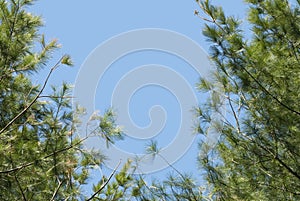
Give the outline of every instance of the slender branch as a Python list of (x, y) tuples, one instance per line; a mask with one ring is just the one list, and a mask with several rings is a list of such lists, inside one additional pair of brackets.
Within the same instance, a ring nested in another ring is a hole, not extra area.
[(259, 144), (258, 144), (261, 148), (268, 152), (273, 156), (275, 160), (279, 162), (289, 173), (293, 175), (300, 180), (300, 174), (299, 174), (296, 172), (291, 168), (283, 161), (279, 158), (279, 156), (274, 154), (272, 151), (265, 147)]
[(113, 171), (106, 182), (100, 187), (100, 189), (95, 192), (91, 197), (86, 200), (87, 201), (91, 201), (94, 197), (95, 199), (95, 196), (101, 192), (108, 184), (117, 170), (121, 163), (121, 160), (120, 160), (116, 167), (115, 167)]
[(8, 20), (5, 12), (2, 7), (1, 5), (2, 17), (3, 17), (5, 22), (6, 22), (7, 26), (9, 26), (9, 29), (11, 29), (10, 25), (11, 26)]
[(198, 15), (200, 14), (195, 12), (195, 15), (201, 19), (208, 22), (213, 23), (214, 23), (214, 21), (204, 17), (200, 15)]
[(224, 28), (220, 25), (217, 23), (216, 24), (216, 19), (213, 17), (211, 13), (209, 13), (207, 9), (198, 1), (198, 4), (200, 7), (211, 19), (208, 19), (204, 17), (200, 16), (198, 12), (195, 12), (195, 16), (196, 15), (203, 20), (208, 22), (213, 23), (217, 26), (223, 31), (225, 32)]
[[(281, 160), (277, 154), (276, 155), (269, 149), (258, 143), (257, 144), (257, 145), (267, 152), (271, 154), (274, 159), (280, 163), (288, 172), (300, 180), (300, 174), (299, 174), (296, 172), (283, 161)], [(246, 135), (242, 133), (240, 133), (244, 135), (243, 136), (247, 138), (251, 141), (255, 143), (255, 141), (254, 140), (250, 138)]]
[(14, 177), (20, 190), (24, 201), (27, 201), (26, 197), (23, 190), (21, 185), (20, 184), (18, 179), (16, 175)]
[(69, 195), (68, 197), (64, 199), (64, 201), (68, 201), (70, 197)]
[(50, 201), (54, 201), (56, 196), (57, 195), (59, 190), (61, 187), (63, 183), (63, 180), (61, 183), (59, 180), (59, 184), (54, 192)]
[(300, 175), (296, 172), (293, 170), (286, 164), (277, 156), (274, 158), (284, 167), (289, 171), (287, 172), (289, 172), (300, 180)]
[(37, 100), (45, 88), (51, 75), (55, 69), (59, 66), (61, 62), (64, 57), (65, 56), (61, 57), (59, 61), (53, 66), (47, 76), (41, 89), (34, 99), (31, 101), (29, 105), (25, 108), (16, 116), (5, 126), (1, 129), (0, 134), (1, 134), (10, 126), (20, 117), (30, 108), (32, 107), (32, 106)]
[(163, 159), (168, 165), (169, 166), (179, 174), (182, 179), (184, 179), (184, 175), (176, 168), (171, 164), (169, 163), (167, 159), (160, 154), (158, 153), (157, 155)]
[(12, 169), (3, 171), (0, 171), (0, 174), (5, 174), (21, 170), (22, 169), (30, 166), (35, 164), (38, 161), (44, 160), (56, 154), (61, 153), (65, 151), (69, 150), (76, 147), (76, 146), (80, 144), (90, 136), (87, 136), (76, 143), (67, 147), (64, 148), (56, 151), (41, 158), (31, 162), (24, 164)]
[(139, 178), (143, 183), (148, 190), (153, 194), (159, 197), (162, 201), (166, 201), (166, 199), (162, 197), (163, 196), (159, 194), (151, 189), (151, 187), (149, 187), (142, 177), (143, 176), (139, 176)]
[(20, 2), (19, 0), (16, 4), (13, 0), (15, 7), (16, 5), (16, 9), (14, 15), (14, 19), (12, 23), (12, 26), (10, 32), (10, 39), (12, 39), (13, 34), (15, 30), (15, 26), (17, 22), (17, 18), (19, 13), (20, 7)]
[(66, 99), (64, 98), (73, 99), (76, 97), (70, 96), (57, 96), (45, 95), (41, 95), (37, 98), (59, 98)]
[(232, 113), (233, 111), (234, 118), (236, 122), (237, 126), (238, 133), (241, 133), (240, 125), (237, 114), (236, 113), (234, 109), (230, 98), (228, 94), (229, 99), (228, 97), (228, 101), (229, 103)]
[[(162, 158), (169, 166), (179, 174), (182, 179), (183, 182), (185, 179), (184, 175), (176, 168), (170, 163), (169, 162), (167, 159), (160, 154), (158, 152), (158, 156)], [(190, 189), (187, 189), (192, 195), (195, 200), (196, 201), (197, 199), (197, 198), (192, 189), (193, 188), (188, 188)]]
[(300, 115), (300, 112), (295, 110), (292, 108), (285, 104), (281, 101), (264, 87), (248, 70), (244, 67), (242, 66), (240, 67), (254, 80), (265, 93), (275, 100), (278, 104), (292, 112), (298, 115)]

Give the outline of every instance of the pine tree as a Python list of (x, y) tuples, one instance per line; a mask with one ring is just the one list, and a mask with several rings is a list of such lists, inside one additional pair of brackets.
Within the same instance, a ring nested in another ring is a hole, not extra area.
[[(56, 69), (66, 65), (71, 66), (72, 62), (68, 55), (61, 57), (54, 66), (49, 67), (52, 54), (60, 45), (54, 40), (47, 43), (45, 37), (39, 34), (39, 28), (42, 24), (40, 17), (35, 16), (27, 11), (28, 6), (32, 5), (33, 0), (0, 0), (0, 67), (0, 196), (0, 200), (82, 200), (167, 200), (182, 199), (189, 200), (189, 194), (193, 194), (193, 200), (198, 200), (201, 196), (195, 183), (189, 176), (183, 175), (179, 178), (174, 176), (163, 182), (157, 182), (150, 185), (146, 184), (144, 177), (134, 175), (134, 166), (129, 160), (118, 174), (115, 169), (109, 177), (104, 176), (93, 189), (94, 193), (90, 195), (83, 194), (82, 188), (88, 181), (90, 170), (103, 164), (106, 159), (101, 153), (83, 149), (82, 144), (87, 138), (96, 135), (106, 140), (108, 145), (116, 140), (122, 139), (122, 133), (119, 127), (115, 124), (113, 111), (109, 110), (102, 116), (96, 114), (91, 117), (89, 122), (91, 133), (84, 133), (87, 137), (82, 139), (76, 137), (84, 135), (78, 135), (81, 115), (84, 115), (84, 109), (79, 107), (74, 112), (71, 106), (70, 86), (65, 83), (58, 87), (52, 86), (52, 94), (46, 90), (50, 76), (55, 74)], [(50, 71), (42, 85), (34, 85), (31, 80), (31, 74), (39, 73), (41, 69)], [(151, 149), (158, 155), (158, 150)]]
[[(197, 12), (198, 16), (208, 22), (203, 31), (210, 44), (210, 55), (217, 68), (215, 78), (223, 90), (217, 92), (214, 84), (202, 79), (199, 84), (199, 89), (219, 95), (208, 101), (207, 105), (201, 107), (196, 110), (201, 121), (199, 131), (208, 132), (205, 128), (213, 123), (208, 115), (213, 111), (219, 112), (222, 116), (220, 109), (226, 106), (227, 114), (215, 127), (221, 134), (218, 145), (213, 149), (209, 149), (204, 156), (199, 157), (199, 161), (206, 171), (206, 175), (214, 200), (300, 200), (300, 103), (299, 99), (300, 89), (300, 19), (299, 0), (293, 7), (288, 0), (246, 0), (249, 6), (248, 13), (248, 22), (251, 30), (241, 30), (241, 21), (232, 16), (226, 16), (221, 7), (214, 6), (207, 0), (197, 1), (203, 13)], [(248, 37), (250, 31), (252, 36)]]
[[(70, 86), (65, 83), (58, 87), (52, 87), (52, 93), (46, 94), (45, 89), (48, 84), (49, 77), (54, 74), (55, 70), (63, 65), (73, 65), (68, 55), (63, 56), (53, 67), (49, 67), (48, 62), (54, 50), (60, 47), (56, 40), (47, 43), (44, 36), (39, 34), (38, 30), (42, 23), (40, 18), (31, 14), (25, 9), (34, 2), (30, 0), (0, 0), (0, 6), (0, 136), (0, 200), (77, 200), (89, 196), (81, 194), (81, 186), (85, 184), (88, 177), (89, 170), (95, 166), (102, 164), (105, 158), (101, 153), (95, 153), (82, 149), (82, 142), (86, 139), (79, 139), (76, 134), (79, 123), (79, 117), (83, 112), (82, 108), (72, 112), (70, 97)], [(112, 111), (108, 111), (103, 117), (95, 116), (93, 120), (97, 123), (98, 127), (93, 133), (87, 133), (87, 136), (96, 135), (103, 137), (108, 137), (113, 140), (121, 137), (121, 131), (114, 123)], [(31, 82), (30, 75), (39, 72), (44, 67), (50, 72), (42, 85), (35, 85)]]
[[(218, 83), (216, 88), (209, 80), (201, 79), (199, 89), (213, 94), (207, 103), (196, 110), (200, 121), (198, 131), (202, 134), (207, 134), (212, 126), (222, 134), (215, 148), (200, 142), (202, 152), (199, 158), (200, 167), (204, 168), (208, 184), (199, 184), (197, 180), (191, 176), (180, 172), (169, 163), (173, 173), (165, 179), (147, 182), (145, 175), (134, 175), (138, 165), (129, 160), (118, 173), (114, 170), (109, 176), (105, 176), (94, 186), (92, 195), (83, 195), (82, 188), (88, 181), (90, 169), (103, 164), (106, 158), (100, 153), (83, 149), (82, 143), (86, 138), (81, 139), (77, 137), (80, 118), (85, 110), (79, 107), (74, 112), (71, 106), (70, 86), (65, 83), (58, 87), (52, 87), (52, 93), (45, 92), (49, 77), (55, 74), (56, 69), (73, 63), (68, 55), (63, 56), (54, 66), (48, 66), (52, 54), (59, 46), (57, 41), (46, 42), (45, 37), (38, 32), (42, 23), (40, 18), (29, 13), (26, 8), (32, 4), (33, 0), (0, 0), (0, 160), (0, 200), (7, 200), (187, 200), (300, 200), (300, 104), (299, 100), (300, 72), (300, 18), (299, 1), (292, 7), (287, 0), (246, 0), (249, 5), (248, 20), (251, 27), (251, 37), (240, 28), (241, 21), (231, 16), (226, 16), (221, 8), (211, 5), (208, 0), (197, 1), (206, 17), (198, 11), (194, 13), (208, 22), (203, 31), (211, 46), (211, 57), (217, 68), (215, 78)], [(122, 132), (114, 121), (114, 113), (109, 109), (103, 116), (95, 115), (91, 118), (93, 128), (91, 133), (86, 133), (87, 138), (93, 135), (101, 136), (109, 144), (122, 138)], [(39, 73), (42, 68), (50, 71), (42, 85), (34, 85), (30, 79), (32, 74)], [(151, 142), (147, 148), (147, 154), (157, 157), (162, 157), (155, 142)], [(214, 112), (218, 112), (222, 115), (224, 106), (228, 112), (220, 122), (216, 122), (210, 115)]]

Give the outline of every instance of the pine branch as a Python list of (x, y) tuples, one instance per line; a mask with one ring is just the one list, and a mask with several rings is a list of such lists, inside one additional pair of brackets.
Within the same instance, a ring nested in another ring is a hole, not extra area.
[(37, 161), (41, 161), (53, 156), (53, 155), (57, 155), (56, 154), (64, 152), (71, 149), (76, 148), (76, 146), (80, 144), (88, 138), (90, 136), (87, 136), (76, 143), (67, 147), (64, 148), (56, 151), (41, 158), (31, 162), (24, 164), (12, 169), (3, 171), (0, 171), (0, 174), (7, 174), (13, 172), (15, 172), (30, 166), (35, 164)]
[[(239, 66), (253, 79), (255, 83), (257, 83), (262, 90), (269, 96), (273, 99), (280, 105), (293, 113), (300, 116), (300, 111), (298, 111), (292, 108), (281, 101), (274, 95), (269, 91), (253, 76), (246, 68), (241, 65)], [(213, 24), (217, 26), (224, 34), (228, 34), (224, 29), (217, 21), (212, 15), (207, 8), (202, 5), (200, 1), (197, 1), (200, 7), (211, 19), (208, 19), (204, 17), (199, 16), (199, 13), (197, 12), (194, 13), (201, 18), (203, 20)], [(229, 53), (227, 53), (229, 57), (231, 57), (233, 56)], [(222, 50), (226, 50), (225, 48), (221, 46)], [(206, 3), (208, 3), (207, 1)]]
[(22, 188), (22, 186), (21, 186), (19, 181), (16, 175), (14, 177), (17, 183), (18, 187), (20, 190), (24, 201), (27, 201), (26, 197)]
[(50, 77), (53, 72), (61, 63), (61, 61), (65, 58), (63, 57), (65, 56), (61, 57), (59, 61), (53, 66), (47, 76), (41, 89), (34, 99), (31, 101), (29, 105), (25, 108), (16, 116), (5, 126), (1, 129), (0, 134), (1, 134), (9, 127), (19, 118), (28, 110), (32, 107), (32, 106), (37, 100), (40, 96), (44, 90), (48, 82)]
[(50, 201), (54, 201), (56, 196), (57, 195), (59, 190), (61, 187), (63, 183), (63, 181), (61, 182), (60, 180), (59, 183), (55, 191), (54, 192)]
[[(185, 179), (184, 175), (176, 168), (170, 163), (169, 162), (167, 159), (160, 154), (158, 152), (158, 156), (162, 158), (177, 174), (182, 178), (182, 181), (186, 180)], [(195, 201), (197, 201), (197, 198), (192, 189), (192, 187), (191, 189), (189, 185), (189, 189), (187, 189), (191, 194)]]
[(300, 111), (295, 110), (287, 105), (281, 101), (275, 96), (270, 92), (255, 78), (245, 67), (241, 66), (240, 66), (254, 81), (254, 82), (258, 84), (261, 89), (268, 95), (278, 103), (278, 104), (287, 109), (295, 114), (299, 115), (300, 117)]
[(259, 143), (257, 143), (252, 139), (246, 135), (242, 133), (241, 133), (243, 136), (252, 142), (255, 143), (261, 148), (267, 152), (286, 169), (287, 171), (298, 179), (300, 180), (300, 174), (299, 174), (290, 167), (283, 161), (279, 158), (278, 154), (274, 154), (271, 150), (264, 146)]
[(86, 201), (90, 201), (98, 195), (96, 194), (99, 194), (108, 184), (109, 183), (113, 176), (116, 172), (121, 163), (121, 159), (111, 174), (108, 179), (100, 188), (100, 189), (95, 192), (91, 197), (86, 200)]
[(238, 133), (241, 133), (241, 130), (239, 120), (236, 112), (233, 107), (230, 97), (229, 93), (228, 96), (228, 101), (232, 112), (234, 116), (235, 121), (237, 126), (237, 129)]

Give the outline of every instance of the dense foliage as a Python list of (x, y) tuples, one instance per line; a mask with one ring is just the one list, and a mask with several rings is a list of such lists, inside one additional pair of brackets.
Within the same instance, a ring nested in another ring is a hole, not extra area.
[[(243, 31), (240, 27), (241, 21), (231, 16), (227, 17), (221, 8), (211, 5), (209, 0), (197, 1), (202, 11), (195, 11), (196, 15), (207, 22), (203, 31), (211, 46), (210, 56), (217, 67), (215, 83), (201, 78), (199, 89), (213, 94), (207, 103), (196, 109), (199, 120), (198, 132), (205, 135), (213, 130), (222, 134), (215, 148), (200, 141), (199, 166), (200, 174), (204, 169), (206, 182), (201, 182), (190, 175), (179, 172), (166, 158), (162, 158), (171, 168), (172, 174), (162, 180), (148, 181), (146, 175), (135, 175), (139, 164), (129, 160), (119, 172), (113, 171), (110, 176), (105, 176), (93, 187), (91, 195), (83, 194), (83, 187), (88, 181), (90, 170), (103, 164), (107, 158), (100, 153), (83, 149), (82, 142), (91, 136), (97, 135), (107, 141), (108, 146), (115, 141), (122, 139), (122, 133), (119, 127), (115, 125), (113, 112), (109, 110), (101, 116), (96, 114), (92, 117), (85, 134), (86, 138), (79, 138), (80, 115), (84, 115), (84, 109), (79, 107), (74, 111), (71, 106), (70, 88), (65, 82), (59, 87), (52, 87), (51, 93), (46, 90), (49, 77), (54, 74), (56, 69), (72, 63), (69, 56), (65, 55), (53, 66), (49, 67), (52, 52), (59, 47), (56, 41), (46, 42), (45, 37), (38, 32), (42, 23), (40, 18), (29, 13), (26, 8), (32, 4), (33, 0), (0, 0), (0, 200), (138, 200), (142, 201), (159, 200), (291, 200), (300, 200), (300, 85), (300, 1), (295, 2), (293, 7), (287, 0), (246, 0), (249, 5), (248, 22), (251, 29)], [(43, 68), (50, 71), (41, 85), (34, 85), (29, 76), (39, 72)], [(162, 157), (156, 142), (151, 142), (146, 151), (154, 157)], [(223, 118), (215, 120), (211, 114), (218, 112)], [(224, 115), (223, 107), (228, 111)]]
[[(213, 200), (300, 200), (300, 194), (300, 104), (300, 19), (299, 0), (293, 8), (288, 0), (246, 0), (249, 5), (248, 20), (251, 28), (245, 34), (240, 27), (240, 21), (231, 16), (227, 17), (221, 8), (213, 6), (207, 1), (198, 2), (202, 9), (208, 17), (204, 19), (209, 22), (203, 31), (211, 45), (211, 57), (218, 69), (216, 77), (222, 87), (223, 93), (213, 99), (210, 104), (205, 107), (199, 108), (198, 113), (201, 120), (210, 124), (210, 119), (206, 116), (213, 110), (218, 111), (224, 104), (228, 110), (226, 116), (217, 126), (221, 136), (217, 147), (199, 160), (206, 170), (207, 174), (207, 180), (212, 184)], [(213, 87), (206, 81), (202, 79), (199, 88), (203, 90), (213, 91)]]
[[(100, 155), (81, 149), (81, 143), (84, 139), (76, 138), (76, 129), (79, 124), (78, 117), (84, 110), (72, 111), (70, 99), (70, 87), (64, 83), (59, 87), (52, 87), (52, 94), (44, 93), (49, 78), (59, 66), (72, 64), (69, 56), (65, 55), (52, 67), (48, 67), (47, 63), (53, 50), (59, 47), (56, 41), (45, 42), (44, 36), (38, 34), (38, 29), (42, 24), (40, 17), (35, 16), (26, 11), (26, 7), (31, 5), (31, 0), (6, 1), (0, 0), (0, 7), (0, 115), (0, 200), (77, 200), (82, 197), (80, 186), (85, 183), (88, 176), (88, 170), (96, 164), (101, 164), (104, 158)], [(120, 129), (113, 124), (113, 114), (109, 111), (102, 117), (97, 117), (94, 121), (102, 122), (96, 132), (87, 134), (87, 136), (96, 134), (102, 137), (112, 134), (112, 138), (120, 135)], [(49, 69), (49, 73), (41, 87), (34, 85), (30, 79), (30, 75), (37, 72), (43, 67)]]

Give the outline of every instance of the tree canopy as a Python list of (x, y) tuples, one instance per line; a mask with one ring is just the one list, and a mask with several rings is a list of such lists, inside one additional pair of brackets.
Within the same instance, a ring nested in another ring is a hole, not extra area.
[[(62, 65), (72, 65), (71, 58), (67, 55), (62, 56), (53, 67), (49, 67), (48, 63), (53, 51), (60, 47), (56, 40), (46, 42), (45, 37), (39, 34), (38, 30), (42, 23), (40, 18), (29, 13), (26, 8), (34, 2), (30, 0), (6, 1), (0, 0), (0, 34), (0, 118), (0, 200), (77, 200), (83, 196), (80, 187), (85, 183), (88, 176), (88, 170), (96, 164), (101, 164), (104, 158), (100, 155), (82, 150), (81, 145), (84, 139), (78, 139), (75, 134), (79, 121), (79, 116), (84, 112), (79, 107), (77, 111), (72, 111), (70, 99), (70, 86), (65, 83), (58, 87), (52, 86), (52, 94), (45, 94), (44, 90), (51, 75)], [(96, 133), (103, 137), (104, 130), (111, 131), (105, 135), (118, 135), (119, 129), (113, 124), (111, 112), (107, 112), (101, 120), (101, 130)], [(41, 86), (35, 85), (31, 82), (30, 75), (38, 72), (43, 68), (47, 68), (50, 72)]]
[[(251, 37), (246, 37), (244, 31), (240, 27), (241, 21), (231, 16), (227, 17), (221, 8), (212, 5), (207, 1), (198, 2), (204, 12), (208, 17), (204, 19), (208, 22), (203, 31), (211, 45), (211, 57), (218, 69), (216, 77), (225, 92), (217, 98), (212, 99), (210, 104), (198, 109), (199, 117), (203, 122), (210, 123), (210, 119), (206, 118), (206, 114), (214, 110), (218, 111), (221, 99), (228, 110), (226, 115), (218, 127), (221, 137), (217, 146), (214, 150), (199, 160), (207, 172), (207, 179), (212, 186), (213, 198), (217, 200), (268, 200), (276, 198), (276, 200), (298, 200), (300, 195), (300, 168), (299, 163), (300, 157), (300, 104), (299, 100), (300, 68), (300, 45), (300, 20), (299, 0), (293, 8), (289, 1), (271, 0), (262, 1), (252, 0), (246, 0), (249, 5), (248, 20), (250, 25)], [(211, 87), (203, 78), (198, 87), (203, 90), (211, 90)]]
[[(82, 143), (88, 138), (96, 135), (107, 141), (108, 146), (118, 140), (122, 140), (122, 131), (114, 120), (114, 112), (109, 110), (101, 116), (96, 115), (91, 119), (96, 127), (91, 131), (87, 128), (86, 138), (78, 138), (78, 128), (85, 109), (78, 107), (74, 110), (71, 106), (71, 87), (66, 83), (52, 87), (52, 93), (46, 94), (45, 89), (51, 76), (55, 75), (55, 69), (73, 65), (69, 55), (62, 56), (53, 66), (49, 66), (53, 52), (60, 47), (57, 41), (49, 41), (38, 31), (42, 24), (41, 18), (29, 13), (26, 8), (35, 1), (29, 0), (0, 0), (0, 200), (138, 200), (142, 201), (155, 200), (274, 200), (300, 200), (300, 194), (300, 59), (300, 0), (296, 1), (293, 6), (286, 0), (247, 0), (249, 30), (242, 30), (241, 25), (242, 21), (232, 16), (226, 16), (222, 8), (212, 5), (209, 0), (196, 1), (201, 9), (194, 14), (207, 23), (203, 29), (203, 33), (210, 45), (210, 56), (218, 71), (214, 72), (215, 83), (202, 78), (197, 85), (200, 91), (210, 92), (211, 96), (206, 103), (195, 109), (199, 122), (196, 129), (199, 135), (206, 135), (212, 126), (221, 134), (215, 148), (199, 141), (199, 173), (204, 172), (205, 182), (202, 182), (192, 175), (178, 171), (171, 163), (169, 165), (173, 173), (162, 180), (155, 180), (150, 184), (145, 180), (146, 175), (134, 175), (138, 164), (128, 160), (119, 172), (115, 170), (109, 175), (105, 176), (93, 187), (91, 195), (86, 195), (82, 189), (88, 181), (90, 170), (103, 165), (107, 157), (98, 152), (84, 149)], [(31, 74), (39, 73), (42, 68), (50, 71), (41, 85), (32, 84)], [(161, 157), (156, 142), (151, 142), (146, 152), (156, 157)], [(217, 123), (213, 118), (212, 114), (218, 112), (222, 117)], [(222, 112), (226, 107), (226, 115)]]

